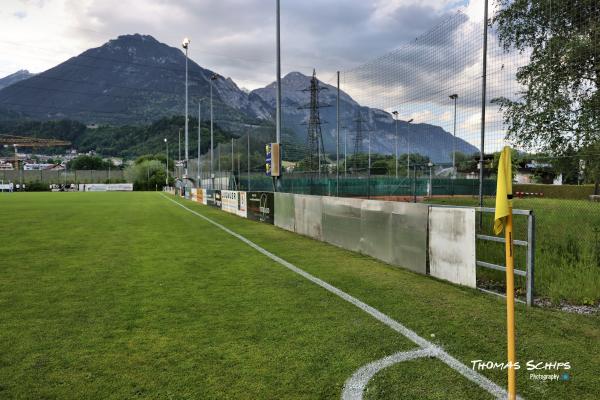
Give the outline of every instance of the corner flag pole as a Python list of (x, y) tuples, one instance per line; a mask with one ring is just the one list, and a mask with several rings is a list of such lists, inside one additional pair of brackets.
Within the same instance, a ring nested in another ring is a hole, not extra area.
[(514, 253), (513, 240), (512, 179), (511, 151), (509, 147), (504, 147), (499, 160), (494, 225), (494, 233), (498, 236), (504, 229), (505, 235), (506, 279), (507, 330), (508, 380), (508, 400), (516, 400), (516, 377), (515, 368), (516, 358), (515, 335), (515, 318), (514, 311), (515, 307), (514, 292)]
[(515, 336), (515, 319), (514, 310), (515, 306), (514, 293), (514, 258), (513, 235), (513, 220), (512, 207), (509, 207), (509, 213), (506, 219), (505, 234), (506, 270), (507, 327), (507, 347), (509, 367), (508, 370), (508, 395), (509, 400), (516, 400), (516, 379), (514, 365), (516, 361)]

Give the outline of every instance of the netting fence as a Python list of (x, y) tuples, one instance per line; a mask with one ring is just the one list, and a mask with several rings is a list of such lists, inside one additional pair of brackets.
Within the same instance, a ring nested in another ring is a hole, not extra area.
[[(600, 61), (600, 3), (589, 0), (514, 2), (501, 0), (492, 4), (487, 25), (482, 16), (467, 9), (452, 13), (423, 35), (393, 51), (365, 63), (343, 70), (338, 74), (320, 80), (319, 75), (291, 73), (282, 79), (282, 155), (284, 172), (278, 190), (299, 193), (376, 198), (403, 201), (418, 201), (465, 206), (494, 206), (495, 183), (498, 153), (506, 144), (513, 148), (515, 208), (533, 210), (537, 219), (536, 289), (553, 297), (593, 303), (600, 299), (600, 210), (598, 187), (600, 179)], [(190, 172), (201, 177), (202, 186), (248, 190), (274, 190), (273, 181), (265, 175), (265, 145), (275, 141), (275, 116), (267, 115), (259, 124), (231, 125), (239, 137), (215, 146), (212, 171), (218, 179), (211, 181), (210, 153), (202, 153), (199, 172)], [(478, 251), (492, 262), (501, 262), (503, 250), (492, 243), (480, 243)], [(271, 85), (257, 93), (274, 107), (275, 86)], [(480, 226), (480, 234), (491, 234), (491, 217), (485, 215)], [(517, 228), (517, 239), (526, 239), (526, 228)], [(483, 276), (493, 282), (502, 280), (492, 273)], [(488, 37), (484, 71), (484, 32)]]
[(0, 181), (4, 183), (27, 184), (37, 183), (46, 184), (67, 184), (90, 183), (120, 183), (125, 182), (124, 171), (119, 169), (105, 170), (61, 170), (0, 170)]

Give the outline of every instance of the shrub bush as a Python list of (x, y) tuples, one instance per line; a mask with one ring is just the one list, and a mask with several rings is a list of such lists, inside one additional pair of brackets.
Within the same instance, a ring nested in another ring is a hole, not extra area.
[(49, 185), (50, 184), (38, 181), (33, 181), (35, 182), (29, 182), (25, 183), (25, 189), (26, 191), (35, 192), (48, 191), (50, 190)]

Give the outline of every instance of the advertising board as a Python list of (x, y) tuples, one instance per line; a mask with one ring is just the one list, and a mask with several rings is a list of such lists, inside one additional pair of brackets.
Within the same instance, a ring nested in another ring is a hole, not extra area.
[(215, 192), (214, 194), (215, 191), (211, 189), (206, 189), (205, 193), (204, 204), (207, 205), (214, 206), (215, 204), (215, 196), (214, 198)]
[(238, 214), (239, 197), (237, 191), (227, 190), (222, 190), (221, 192), (222, 206), (222, 210), (233, 214)]
[(247, 218), (247, 193), (242, 191), (241, 191), (239, 192), (238, 193), (238, 206), (237, 215), (241, 216), (242, 217)]
[(196, 196), (196, 202), (204, 204), (206, 204), (205, 199), (205, 189), (197, 189)]
[(274, 224), (274, 194), (271, 192), (246, 192), (247, 196), (247, 218), (257, 221)]
[(214, 201), (212, 205), (218, 208), (222, 208), (222, 199), (221, 190), (214, 190)]

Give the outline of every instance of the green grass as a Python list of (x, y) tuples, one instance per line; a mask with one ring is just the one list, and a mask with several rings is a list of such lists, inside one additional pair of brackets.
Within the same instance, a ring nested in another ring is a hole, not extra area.
[[(203, 398), (301, 399), (339, 398), (344, 381), (360, 366), (395, 352), (416, 348), (414, 344), (358, 309), (276, 263), (231, 236), (154, 193), (25, 193), (0, 196), (1, 243), (0, 248), (0, 399)], [(375, 307), (440, 345), (469, 366), (473, 359), (505, 360), (504, 303), (496, 298), (402, 270), (361, 255), (190, 202), (178, 200), (246, 236), (276, 254)], [(572, 381), (543, 383), (529, 379), (526, 371), (517, 371), (519, 392), (529, 399), (593, 399), (600, 390), (597, 372), (600, 366), (600, 318), (583, 316), (517, 306), (518, 360), (570, 361)], [(488, 399), (489, 395), (436, 360), (417, 360), (394, 366), (378, 374), (368, 385), (367, 398)], [(505, 371), (487, 371), (483, 373), (505, 387)]]
[[(534, 210), (536, 218), (536, 239), (535, 272), (534, 277), (536, 296), (544, 297), (556, 303), (566, 301), (570, 303), (594, 305), (600, 302), (600, 203), (595, 203), (585, 200), (531, 198), (531, 199), (514, 199), (514, 208)], [(484, 261), (504, 264), (504, 250), (502, 244), (478, 241), (478, 253)], [(476, 198), (457, 198), (435, 199), (427, 202), (442, 204), (467, 205), (476, 205)], [(526, 217), (515, 216), (515, 226), (516, 238), (526, 240)], [(500, 282), (504, 281), (503, 274), (481, 269), (477, 272), (481, 278)], [(517, 246), (515, 255), (518, 268), (525, 269), (525, 250)], [(483, 223), (485, 233), (492, 235), (493, 214), (486, 214)], [(494, 199), (485, 199), (485, 206), (494, 207)], [(524, 279), (519, 279), (520, 293), (524, 294)]]

